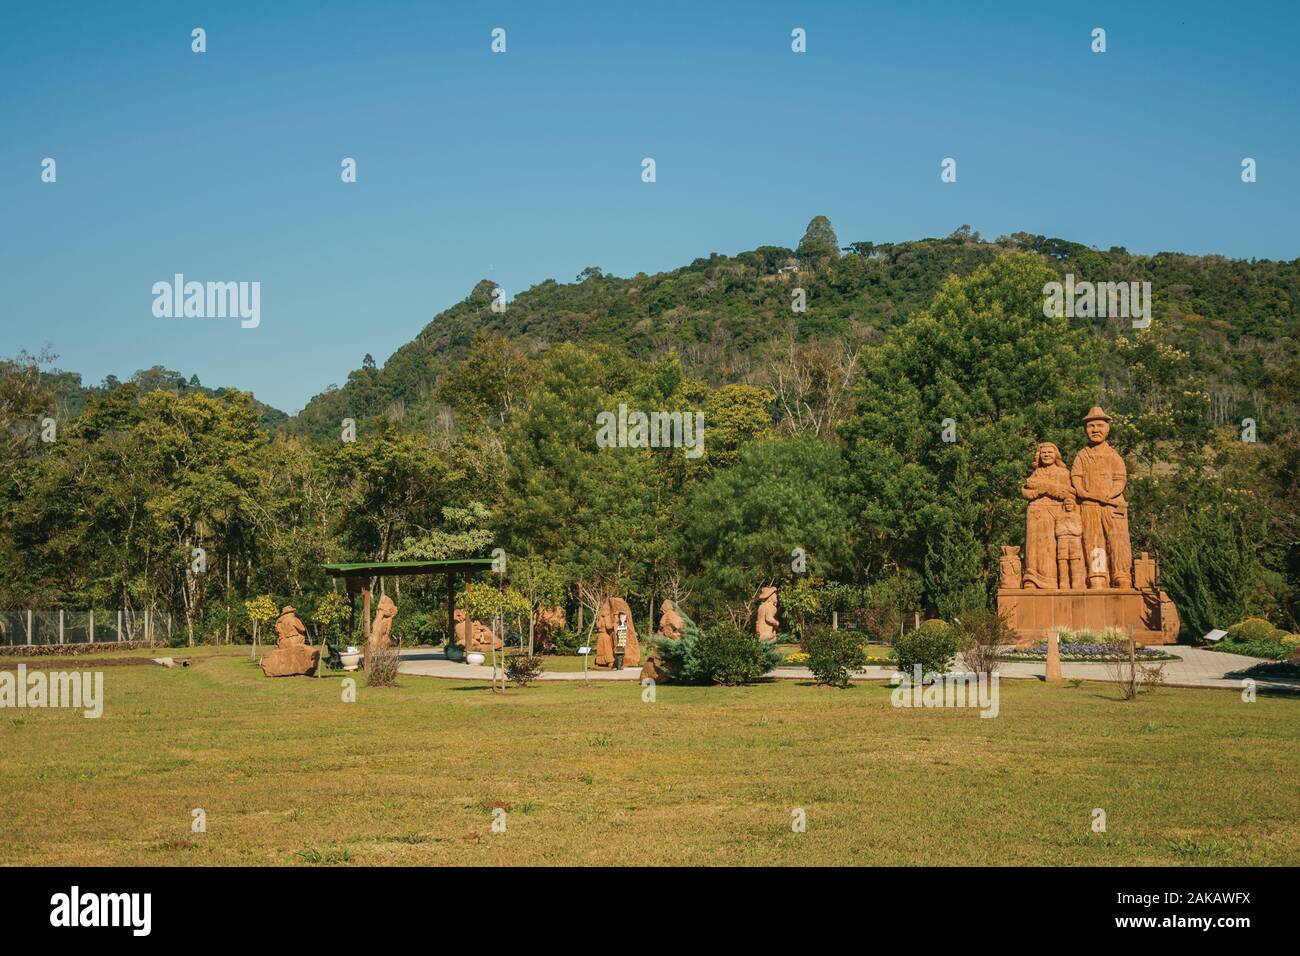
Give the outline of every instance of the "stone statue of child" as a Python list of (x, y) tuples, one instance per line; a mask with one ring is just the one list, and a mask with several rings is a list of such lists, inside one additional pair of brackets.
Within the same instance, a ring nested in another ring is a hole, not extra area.
[(1076, 501), (1073, 497), (1067, 497), (1062, 503), (1062, 509), (1055, 520), (1055, 533), (1057, 550), (1058, 586), (1062, 589), (1084, 589), (1086, 585), (1086, 575), (1082, 540), (1083, 528), (1082, 520)]

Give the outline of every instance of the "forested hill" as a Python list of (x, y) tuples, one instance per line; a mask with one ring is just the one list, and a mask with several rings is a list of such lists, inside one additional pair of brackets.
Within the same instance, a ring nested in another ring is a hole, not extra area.
[[(114, 375), (109, 375), (97, 386), (83, 384), (81, 374), (51, 367), (40, 372), (40, 379), (50, 391), (58, 420), (67, 421), (80, 415), (93, 398), (109, 396), (125, 385), (139, 398), (155, 391), (169, 391), (178, 395), (203, 395), (219, 398), (240, 390), (229, 386), (213, 388), (202, 386), (197, 375), (186, 376), (180, 372), (155, 365), (147, 369), (138, 370), (124, 382)], [(265, 427), (272, 427), (287, 421), (288, 414), (253, 398), (251, 405), (258, 417), (259, 424)], [(45, 354), (26, 357), (47, 365), (54, 360), (54, 356)], [(9, 370), (6, 363), (0, 369), (0, 377)]]
[[(1131, 255), (1121, 246), (1102, 251), (1073, 242), (1020, 233), (987, 242), (965, 226), (945, 238), (885, 244), (855, 242), (841, 248), (827, 219), (817, 216), (796, 249), (768, 245), (732, 256), (713, 254), (670, 272), (619, 278), (589, 266), (570, 284), (548, 280), (516, 295), (501, 312), (492, 310), (493, 282), (479, 280), (466, 299), (439, 314), (380, 368), (368, 361), (341, 387), (317, 395), (287, 428), (318, 437), (336, 433), (341, 419), (380, 415), (412, 421), (427, 420), (438, 404), (440, 379), (478, 336), (500, 334), (532, 354), (562, 342), (603, 343), (643, 360), (676, 351), (688, 373), (712, 383), (764, 380), (764, 370), (791, 339), (873, 341), (887, 328), (928, 305), (946, 276), (964, 276), (1003, 253), (1019, 250), (1041, 254), (1057, 273), (1095, 282), (1150, 281), (1157, 337), (1162, 345), (1187, 352), (1198, 378), (1209, 385), (1212, 414), (1226, 422), (1243, 409), (1290, 422), (1296, 421), (1297, 331), (1296, 301), (1300, 301), (1300, 262), (1249, 261), (1174, 253)], [(1134, 387), (1132, 361), (1107, 347), (1103, 380), (1120, 391)], [(1128, 322), (1095, 320), (1089, 323), (1097, 337), (1112, 339), (1130, 327)], [(791, 309), (795, 288), (806, 290), (806, 312)]]
[[(214, 390), (159, 368), (92, 389), (28, 356), (0, 365), (0, 608), (114, 607), (179, 610), (199, 637), (225, 632), (225, 615), (262, 596), (328, 615), (334, 584), (321, 565), (338, 560), (435, 559), (481, 555), (494, 546), (553, 572), (571, 609), (609, 589), (647, 617), (666, 593), (689, 593), (697, 620), (749, 622), (757, 589), (780, 581), (789, 614), (855, 591), (893, 636), (900, 609), (923, 608), (947, 619), (992, 603), (1002, 546), (1023, 542), (1026, 504), (1017, 493), (1039, 441), (1053, 441), (1069, 456), (1081, 446), (1080, 416), (1097, 403), (1114, 415), (1114, 442), (1126, 458), (1134, 553), (1151, 552), (1190, 635), (1257, 616), (1300, 629), (1300, 408), (1295, 303), (1300, 296), (1300, 264), (1164, 254), (1141, 256), (1020, 234), (987, 243), (965, 228), (944, 239), (842, 247), (825, 217), (816, 218), (795, 248), (764, 247), (731, 257), (715, 255), (667, 273), (616, 279), (590, 267), (573, 283), (542, 282), (494, 312), (490, 282), (436, 318), (380, 368), (372, 360), (293, 419), (279, 419), (244, 392)], [(1151, 283), (1151, 323), (1044, 313), (1044, 290), (1069, 274), (1082, 283)], [(600, 443), (597, 416), (622, 404), (703, 414), (708, 442), (670, 447)], [(446, 614), (438, 593), (407, 590), (400, 626), (422, 640)], [(224, 577), (189, 572), (195, 548), (225, 557)], [(57, 442), (37, 434), (37, 424), (62, 400)], [(790, 563), (795, 545), (808, 557), (807, 578)]]

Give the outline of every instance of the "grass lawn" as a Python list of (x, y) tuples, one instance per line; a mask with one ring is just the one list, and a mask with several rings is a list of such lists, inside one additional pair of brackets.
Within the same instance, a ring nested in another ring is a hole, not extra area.
[[(658, 687), (656, 703), (644, 703), (638, 684), (545, 683), (497, 697), (481, 684), (404, 676), (398, 688), (368, 689), (359, 674), (356, 703), (341, 702), (341, 677), (265, 679), (242, 648), (171, 651), (194, 660), (191, 667), (104, 666), (105, 704), (100, 720), (58, 710), (0, 710), (0, 864), (1159, 864), (1300, 864), (1300, 699), (1267, 697), (1247, 705), (1232, 691), (1167, 689), (1126, 704), (1112, 686), (1002, 682), (1001, 716), (982, 720), (974, 710), (895, 710), (884, 684), (864, 684), (842, 692), (785, 680), (746, 688)], [(507, 805), (506, 833), (492, 833), (492, 804)], [(43, 660), (62, 669), (100, 666), (86, 659)], [(206, 810), (207, 833), (191, 833), (193, 808)], [(806, 810), (807, 832), (790, 832), (793, 808)], [(1107, 832), (1091, 832), (1092, 809), (1106, 810)]]

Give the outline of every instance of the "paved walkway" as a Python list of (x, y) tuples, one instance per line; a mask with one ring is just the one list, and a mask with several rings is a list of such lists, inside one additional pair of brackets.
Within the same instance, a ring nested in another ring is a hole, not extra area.
[[(1262, 659), (1184, 646), (1176, 646), (1168, 649), (1183, 660), (1166, 662), (1164, 672), (1166, 686), (1242, 688), (1241, 678), (1226, 675), (1260, 663)], [(473, 665), (447, 660), (441, 650), (415, 648), (403, 651), (400, 672), (406, 674), (465, 680), (491, 680), (491, 665)], [(1062, 662), (1063, 677), (1102, 681), (1111, 680), (1105, 664)], [(998, 669), (1002, 678), (1043, 679), (1046, 665), (1041, 662), (1003, 662)], [(640, 667), (625, 668), (618, 672), (594, 668), (594, 655), (586, 677), (594, 681), (638, 681), (640, 676)], [(811, 671), (802, 667), (777, 667), (768, 676), (780, 679), (807, 680), (812, 678)], [(892, 666), (868, 666), (854, 679), (867, 680), (890, 680), (896, 671)], [(538, 679), (546, 681), (582, 681), (583, 672), (560, 672), (544, 671)], [(1259, 680), (1257, 687), (1300, 690), (1300, 681)]]
[[(491, 680), (493, 671), (489, 661), (481, 666), (448, 660), (441, 649), (416, 648), (402, 651), (399, 673), (444, 678), (470, 680)], [(627, 668), (617, 671), (596, 668), (594, 654), (589, 659), (587, 677), (594, 681), (636, 681), (640, 679), (641, 666)], [(574, 672), (544, 671), (537, 679), (551, 681), (582, 681), (585, 674), (581, 670)]]

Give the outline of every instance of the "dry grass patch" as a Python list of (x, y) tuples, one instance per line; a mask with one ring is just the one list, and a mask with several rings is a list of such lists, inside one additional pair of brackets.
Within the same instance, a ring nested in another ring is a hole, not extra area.
[[(342, 702), (341, 677), (268, 679), (237, 649), (199, 655), (188, 669), (124, 667), (105, 672), (105, 715), (96, 721), (61, 711), (7, 711), (0, 715), (1, 864), (682, 864), (1296, 864), (1300, 853), (1300, 700), (1266, 697), (1247, 705), (1234, 692), (1172, 689), (1125, 704), (1110, 687), (1003, 682), (1000, 717), (982, 720), (976, 711), (894, 709), (886, 686), (871, 683), (832, 693), (788, 681), (736, 688), (658, 687), (656, 703), (643, 703), (636, 682), (577, 686), (554, 681), (496, 696), (484, 685), (405, 676), (395, 688), (368, 689), (358, 680), (356, 703)], [(1107, 810), (1107, 833), (1090, 832), (1094, 807)], [(791, 833), (791, 810), (806, 811), (807, 832)], [(194, 808), (206, 811), (207, 833), (189, 830)], [(505, 810), (506, 831), (492, 832), (493, 809)]]

